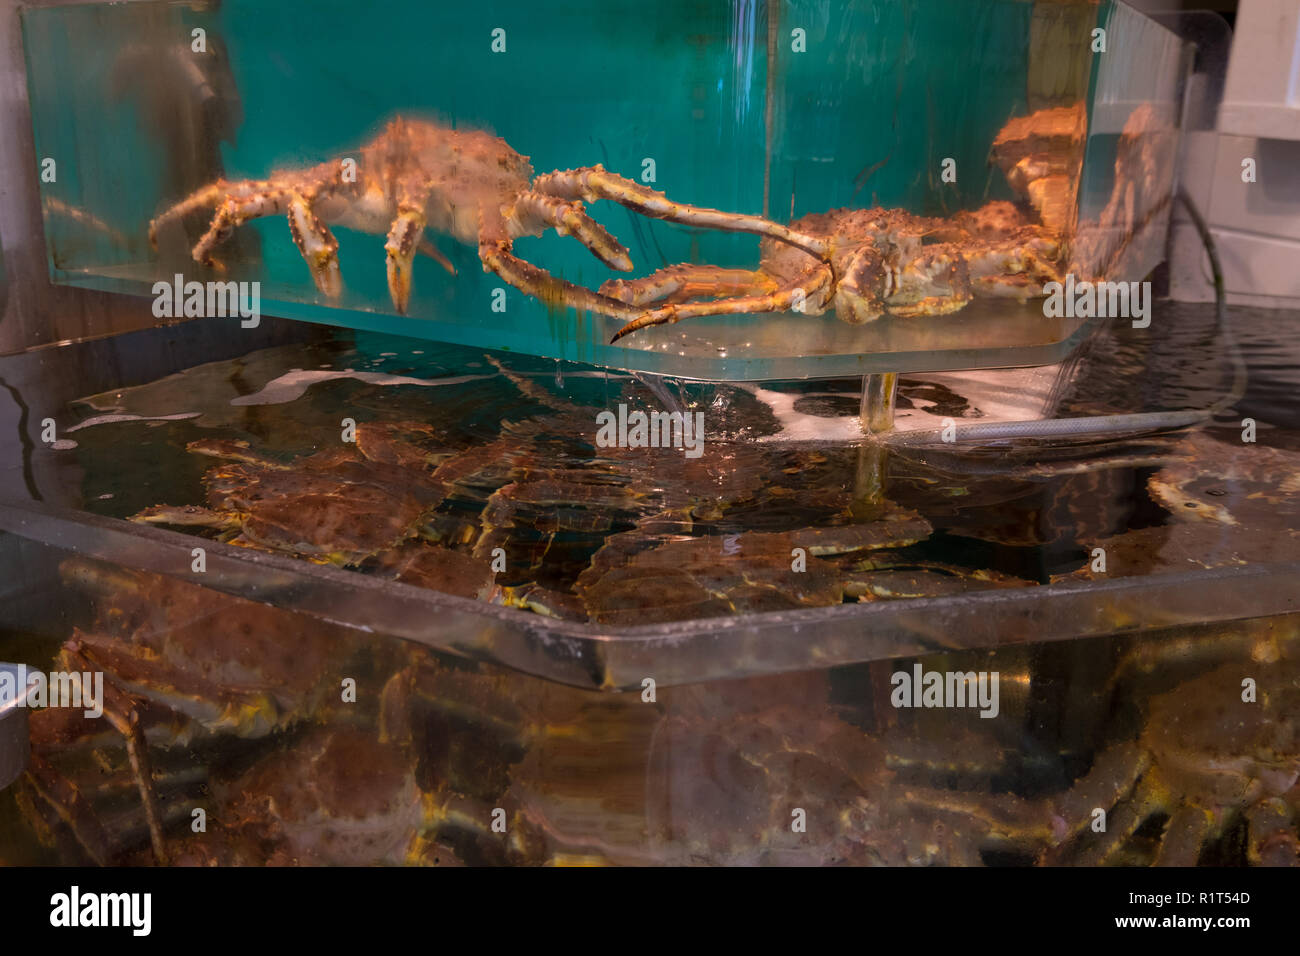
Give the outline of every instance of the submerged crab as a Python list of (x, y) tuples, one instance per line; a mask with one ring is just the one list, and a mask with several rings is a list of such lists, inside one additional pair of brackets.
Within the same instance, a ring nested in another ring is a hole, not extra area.
[(920, 516), (902, 509), (890, 509), (876, 521), (784, 532), (756, 532), (688, 537), (673, 534), (617, 536), (593, 556), (590, 567), (577, 579), (578, 591), (589, 614), (596, 622), (615, 625), (648, 624), (677, 619), (839, 604), (844, 600), (847, 578), (825, 557), (913, 543), (929, 535), (931, 528)]
[(1241, 821), (1245, 826), (1248, 859), (1255, 864), (1300, 865), (1300, 850), (1294, 822), (1300, 813), (1300, 731), (1294, 718), (1300, 687), (1294, 662), (1285, 657), (1271, 666), (1254, 663), (1246, 670), (1259, 676), (1259, 701), (1242, 701), (1242, 664), (1226, 664), (1151, 700), (1147, 722), (1137, 742), (1122, 743), (1098, 758), (1098, 763), (1114, 765), (1112, 792), (1088, 794), (1095, 806), (1115, 805), (1105, 835), (1087, 837), (1064, 849), (1071, 862), (1114, 862), (1148, 820), (1165, 818), (1154, 856), (1158, 865), (1194, 865), (1207, 847)]
[[(930, 536), (932, 526), (915, 511), (886, 502), (863, 512), (832, 470), (814, 480), (807, 469), (823, 456), (795, 457), (770, 443), (709, 441), (698, 458), (576, 443), (570, 470), (517, 468), (512, 482), (490, 496), (480, 518), (483, 531), (474, 552), (482, 559), (498, 545), (518, 553), (521, 532), (545, 532), (546, 563), (555, 569), (555, 551), (580, 539), (579, 562), (559, 574), (512, 576), (494, 597), (502, 603), (558, 618), (620, 626), (865, 601), (944, 594), (989, 587), (1025, 586), (1027, 581), (894, 553), (864, 560), (861, 553), (908, 547)], [(527, 377), (488, 358), (521, 392), (558, 413), (532, 422), (560, 435), (591, 434), (592, 412), (552, 394)], [(771, 480), (776, 470), (801, 476), (798, 489)], [(777, 510), (798, 499), (799, 507), (783, 515)], [(752, 530), (758, 512), (765, 512), (758, 526), (774, 530)], [(535, 456), (549, 463), (559, 452)]]
[[(647, 760), (647, 834), (662, 863), (738, 864), (980, 865), (988, 852), (1003, 851), (1033, 860), (1053, 835), (1049, 806), (1007, 793), (956, 789), (948, 782), (955, 766), (975, 762), (1002, 763), (1005, 748), (989, 727), (945, 719), (940, 736), (926, 741), (906, 726), (870, 733), (846, 721), (828, 701), (832, 692), (826, 671), (665, 689), (663, 696), (667, 716), (653, 738)], [(791, 826), (801, 815), (804, 827)]]
[[(63, 577), (93, 596), (98, 610), (91, 629), (75, 632), (59, 653), (55, 671), (104, 674), (104, 722), (65, 708), (41, 710), (32, 716), (33, 759), (25, 783), (27, 817), (52, 840), (62, 823), (89, 858), (104, 863), (113, 851), (88, 797), (112, 797), (111, 779), (131, 781), (139, 797), (120, 812), (137, 818), (143, 801), (149, 839), (159, 860), (165, 859), (162, 834), (165, 818), (152, 765), (159, 752), (186, 750), (217, 737), (261, 738), (317, 713), (330, 695), (334, 678), (357, 646), (345, 632), (254, 602), (235, 599), (165, 576), (126, 571), (83, 559), (69, 559), (60, 567)], [(125, 740), (127, 761), (114, 764), (110, 753)], [(181, 761), (182, 776), (192, 777), (193, 754)], [(88, 747), (96, 751), (93, 759), (84, 759)]]
[[(416, 784), (414, 763), (409, 752), (394, 744), (378, 741), (371, 729), (341, 724), (312, 727), (261, 758), (245, 772), (232, 779), (216, 779), (212, 785), (214, 825), (207, 834), (187, 836), (175, 846), (175, 862), (180, 865), (295, 865), (458, 864), (454, 851), (425, 836), (460, 808), (452, 797), (423, 793)], [(489, 812), (480, 811), (486, 829)]]
[(1182, 455), (1154, 474), (1147, 483), (1153, 498), (1180, 520), (1203, 521), (1225, 526), (1265, 529), (1282, 520), (1290, 525), (1300, 514), (1300, 507), (1295, 496), (1300, 490), (1300, 453), (1262, 445), (1219, 441), (1202, 430), (1188, 435), (1176, 450)]
[[(640, 280), (610, 280), (601, 287), (600, 294), (637, 306), (658, 306), (629, 322), (613, 336), (614, 341), (638, 329), (697, 316), (793, 310), (818, 315), (833, 307), (839, 319), (854, 324), (869, 322), (887, 313), (906, 317), (949, 314), (964, 308), (973, 295), (1025, 299), (1041, 294), (1044, 283), (1059, 280), (1065, 250), (1062, 239), (1072, 228), (1086, 117), (1081, 104), (1067, 109), (1047, 110), (1010, 121), (999, 134), (991, 152), (1012, 185), (1038, 213), (1038, 221), (1030, 221), (1011, 203), (999, 201), (945, 220), (920, 218), (902, 210), (842, 209), (807, 215), (791, 223), (786, 235), (764, 233), (760, 267), (755, 271), (689, 264), (672, 265)], [(741, 229), (742, 216), (718, 228)]]
[(357, 564), (414, 536), (423, 517), (441, 501), (445, 490), (426, 467), (433, 457), (417, 444), (394, 436), (394, 430), (413, 426), (358, 424), (356, 449), (327, 450), (289, 464), (252, 452), (246, 442), (206, 438), (187, 445), (191, 453), (226, 459), (204, 476), (209, 507), (153, 505), (132, 518), (140, 522), (224, 529), (236, 544), (291, 553), (317, 561), (347, 565)]
[(255, 217), (287, 213), (291, 233), (321, 293), (334, 298), (342, 292), (336, 240), (327, 224), (332, 223), (374, 234), (386, 233), (388, 286), (395, 309), (404, 313), (410, 297), (412, 261), (417, 251), (425, 252), (454, 274), (453, 265), (423, 235), (427, 228), (476, 246), (485, 271), (492, 271), (514, 287), (549, 302), (631, 319), (637, 311), (549, 274), (512, 254), (514, 239), (540, 235), (549, 227), (579, 240), (605, 265), (625, 272), (633, 267), (625, 248), (586, 213), (581, 201), (614, 200), (646, 216), (707, 227), (727, 223), (727, 228), (781, 238), (789, 231), (760, 217), (736, 216), (670, 202), (662, 195), (595, 165), (534, 177), (526, 157), (486, 132), (396, 117), (358, 153), (355, 163), (346, 159), (274, 174), (268, 180), (215, 181), (164, 211), (149, 226), (150, 241), (156, 246), (160, 228), (195, 211), (216, 208), (209, 228), (191, 251), (195, 262), (220, 268), (213, 251), (238, 226)]
[[(624, 325), (613, 337), (614, 341), (639, 329), (698, 316), (792, 310), (818, 315), (831, 308), (841, 320), (855, 325), (872, 321), (887, 313), (906, 317), (949, 314), (965, 307), (973, 295), (1025, 298), (1040, 294), (1044, 282), (1057, 278), (1061, 244), (1047, 229), (1028, 223), (1010, 203), (1000, 202), (949, 221), (917, 217), (898, 209), (838, 210), (807, 215), (790, 224), (796, 238), (762, 240), (760, 269), (753, 271), (688, 264), (673, 265), (640, 280), (610, 280), (601, 287), (601, 294), (640, 307), (658, 306)], [(926, 245), (927, 238), (944, 240)]]

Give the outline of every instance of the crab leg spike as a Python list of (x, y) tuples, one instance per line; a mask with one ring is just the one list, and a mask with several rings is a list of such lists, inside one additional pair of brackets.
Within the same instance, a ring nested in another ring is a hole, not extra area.
[(514, 287), (549, 304), (594, 312), (626, 321), (635, 318), (642, 311), (626, 304), (561, 279), (514, 256), (510, 250), (510, 244), (507, 240), (480, 241), (479, 254), (485, 270), (493, 272)]
[(588, 214), (580, 202), (570, 201), (535, 190), (530, 190), (521, 195), (515, 203), (514, 217), (523, 235), (540, 235), (545, 228), (552, 227), (561, 235), (570, 235), (582, 242), (604, 264), (619, 271), (630, 271), (633, 266), (627, 249)]
[(802, 290), (807, 301), (815, 301), (814, 293), (830, 288), (833, 278), (829, 265), (819, 264), (802, 277), (770, 293), (709, 301), (666, 305), (641, 315), (621, 328), (611, 339), (611, 344), (634, 331), (653, 325), (674, 323), (683, 319), (702, 316), (785, 311), (793, 307), (797, 291)]
[(724, 268), (686, 263), (665, 267), (644, 278), (632, 280), (609, 280), (600, 287), (600, 293), (632, 305), (645, 306), (657, 302), (682, 302), (702, 296), (716, 297), (772, 293), (778, 288), (776, 282), (763, 273), (749, 270)]
[(321, 220), (315, 215), (306, 199), (294, 193), (288, 201), (288, 222), (292, 237), (309, 268), (316, 286), (321, 293), (332, 298), (338, 297), (342, 288), (341, 275), (337, 257), (338, 241)]
[(788, 243), (824, 259), (830, 252), (827, 240), (795, 231), (759, 216), (738, 214), (673, 202), (663, 194), (595, 165), (572, 170), (558, 171), (537, 177), (532, 186), (536, 191), (568, 199), (581, 199), (589, 202), (604, 199), (613, 200), (645, 216), (705, 228), (762, 235)]
[(403, 207), (389, 230), (386, 244), (388, 285), (393, 304), (399, 313), (405, 314), (410, 296), (412, 280), (412, 264), (421, 236), (426, 224), (424, 214), (417, 207)]

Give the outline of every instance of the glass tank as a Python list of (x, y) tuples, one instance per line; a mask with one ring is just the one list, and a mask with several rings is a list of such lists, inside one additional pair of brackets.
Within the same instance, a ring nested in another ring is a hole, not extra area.
[[(634, 376), (452, 348), (430, 356), (425, 341), (268, 321), (253, 331), (265, 347), (243, 355), (208, 322), (136, 333), (0, 359), (0, 375), (29, 406), (32, 433), (0, 502), (0, 648), (27, 675), (91, 674), (81, 699), (29, 710), (30, 756), (0, 798), (0, 860), (6, 863), (533, 864), (1270, 864), (1296, 862), (1296, 509), (1291, 490), (1300, 457), (1293, 388), (1269, 377), (1294, 346), (1262, 311), (1237, 315), (1244, 360), (1262, 376), (1250, 402), (1268, 441), (1244, 445), (1235, 425), (1077, 446), (946, 453), (795, 436), (814, 418), (829, 435), (856, 421), (854, 382), (687, 385), (680, 399), (727, 426), (692, 460), (681, 450), (592, 448), (594, 416), (648, 387)], [(1161, 384), (1151, 402), (1202, 402), (1218, 389), (1212, 313), (1183, 308), (1157, 353), (1130, 327), (1096, 339), (1060, 409), (1102, 415), (1130, 401), (1137, 375)], [(951, 412), (962, 397), (904, 377), (900, 397)]]
[(57, 341), (0, 358), (0, 865), (1294, 865), (1300, 862), (1300, 620), (1298, 327), (1252, 309), (1159, 301), (1155, 322), (1058, 307), (1066, 288), (1145, 281), (1164, 255), (1193, 49), (1166, 26), (1109, 0), (909, 0), (611, 3), (389, 4), (380, 16), (339, 1), (137, 2), (25, 9), (22, 24), (49, 275), (55, 283), (130, 296), (152, 327)]
[[(147, 2), (24, 10), (23, 25), (51, 275), (54, 281), (151, 297), (159, 320), (259, 310), (293, 318), (687, 378), (748, 380), (1059, 362), (1082, 337), (1088, 317), (1043, 308), (1042, 286), (1058, 278), (1140, 280), (1154, 263), (1169, 207), (1186, 61), (1177, 37), (1121, 4), (873, 0), (830, 7), (817, 3), (639, 4), (624, 9), (589, 1), (551, 5), (543, 18), (514, 2), (464, 8), (403, 3), (398, 32), (389, 18), (358, 17), (353, 4), (325, 0), (306, 18), (294, 3)], [(212, 283), (258, 283), (238, 301)]]
[[(105, 683), (30, 713), (30, 752), (24, 773), (0, 795), (0, 861), (6, 864), (217, 865), (1295, 865), (1297, 646), (1300, 623), (1294, 615), (1077, 640), (946, 650), (932, 637), (929, 650), (897, 658), (883, 645), (868, 660), (765, 676), (674, 682), (675, 634), (648, 641), (624, 691), (546, 679), (488, 659), (505, 644), (471, 658), (208, 589), (200, 579), (143, 572), (6, 534), (0, 558), (29, 578), (46, 571), (45, 590), (5, 604), (4, 646), (47, 675), (98, 673)], [(567, 650), (545, 641), (532, 650), (538, 662)], [(1199, 586), (1225, 595), (1236, 586), (1205, 579)], [(33, 704), (51, 700), (45, 685), (33, 685)], [(404, 585), (384, 596), (401, 603)]]

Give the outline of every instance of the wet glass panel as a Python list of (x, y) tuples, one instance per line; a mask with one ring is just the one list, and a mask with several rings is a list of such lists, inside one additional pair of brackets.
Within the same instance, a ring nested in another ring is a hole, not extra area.
[[(41, 182), (51, 274), (56, 281), (158, 298), (159, 280), (260, 282), (260, 309), (287, 317), (666, 374), (736, 380), (1047, 363), (1061, 359), (1083, 334), (1080, 318), (1044, 315), (1039, 301), (980, 297), (954, 315), (928, 313), (951, 299), (925, 305), (919, 318), (890, 313), (863, 326), (796, 311), (694, 318), (607, 343), (625, 320), (550, 304), (484, 271), (477, 244), (429, 233), (435, 248), (417, 258), (407, 315), (397, 314), (389, 295), (383, 239), (391, 217), (337, 224), (339, 297), (319, 294), (286, 226), (283, 209), (232, 229), (221, 245), (222, 272), (197, 266), (188, 253), (208, 227), (213, 206), (162, 227), (156, 254), (148, 243), (149, 221), (188, 194), (221, 177), (236, 182), (349, 158), (399, 111), (459, 132), (489, 129), (542, 173), (601, 164), (676, 201), (785, 220), (872, 204), (940, 218), (1010, 199), (1053, 233), (1071, 235), (1084, 181), (1083, 220), (1123, 202), (1113, 171), (1142, 162), (1108, 155), (1120, 128), (1097, 127), (1112, 143), (1089, 149), (1087, 170), (1080, 174), (1089, 78), (1107, 117), (1117, 109), (1095, 64), (1128, 76), (1136, 59), (1149, 82), (1139, 93), (1172, 137), (1180, 57), (1171, 35), (1120, 5), (1037, 5), (1019, 0), (874, 2), (830, 8), (806, 3), (738, 3), (656, 3), (614, 13), (601, 4), (562, 4), (540, 19), (509, 3), (481, 4), (468, 11), (403, 3), (385, 17), (359, 17), (349, 3), (317, 3), (310, 18), (288, 3), (86, 5), (26, 11), (23, 17), (37, 153), (55, 164)], [(593, 202), (590, 214), (626, 245), (638, 276), (681, 262), (753, 269), (760, 254), (754, 237), (651, 219), (611, 202)], [(549, 230), (517, 241), (520, 257), (590, 289), (618, 275), (575, 242)], [(1151, 262), (1120, 263), (1108, 239), (1078, 271), (1135, 278)], [(1087, 39), (1095, 23), (1109, 24), (1112, 50), (1093, 54)], [(462, 179), (443, 196), (453, 208), (467, 204)], [(1167, 203), (1169, 183), (1155, 183), (1145, 205)], [(1128, 229), (1113, 210), (1100, 226)]]

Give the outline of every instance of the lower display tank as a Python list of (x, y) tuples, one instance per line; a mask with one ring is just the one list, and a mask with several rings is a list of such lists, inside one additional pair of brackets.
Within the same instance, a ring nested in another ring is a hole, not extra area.
[(28, 548), (27, 563), (56, 565), (70, 636), (56, 654), (44, 634), (7, 634), (4, 641), (55, 673), (103, 672), (103, 685), (88, 680), (81, 704), (31, 712), (31, 752), (26, 773), (0, 797), (0, 844), (6, 864), (886, 864), (1295, 864), (1300, 756), (1300, 615), (1182, 629), (1134, 638), (1104, 638), (897, 659), (761, 677), (611, 693), (577, 688), (394, 640), (381, 639), (176, 580), (81, 557)]
[[(1252, 381), (1240, 405), (1260, 427), (1252, 444), (1234, 421), (1142, 441), (963, 455), (893, 451), (877, 461), (858, 438), (795, 440), (814, 419), (826, 437), (855, 419), (856, 397), (842, 382), (683, 386), (470, 351), (426, 355), (422, 341), (332, 334), (303, 344), (270, 327), (263, 348), (244, 354), (209, 324), (153, 331), (3, 359), (0, 369), (25, 417), (0, 509), (0, 658), (26, 670), (0, 672), (0, 690), (40, 673), (34, 707), (0, 709), (0, 861), (9, 864), (955, 864), (1296, 864), (1300, 750), (1295, 478), (1300, 450), (1287, 340), (1270, 314), (1236, 309), (1234, 327)], [(1206, 310), (1179, 306), (1163, 351), (1135, 352), (1135, 332), (1114, 329), (1091, 342), (1059, 405), (1073, 415), (1131, 410), (1139, 373), (1155, 406), (1207, 405), (1223, 386)], [(303, 483), (348, 476), (344, 503), (382, 485), (392, 504), (462, 460), (475, 464), (412, 534), (377, 555), (339, 546), (372, 526), (327, 526), (329, 549), (251, 524), (247, 504), (215, 522), (206, 493), (248, 497), (273, 486), (299, 507)], [(654, 392), (706, 411), (715, 436), (697, 460), (676, 449), (640, 465), (589, 442), (600, 411)], [(983, 398), (908, 378), (899, 388), (915, 415), (980, 417)], [(688, 491), (669, 530), (646, 527), (672, 489)], [(769, 546), (807, 535), (803, 573)], [(360, 449), (339, 442), (343, 418), (357, 423)], [(856, 548), (839, 554), (826, 541), (850, 531)], [(165, 517), (178, 531), (123, 519)], [(664, 460), (709, 466), (678, 474)]]

